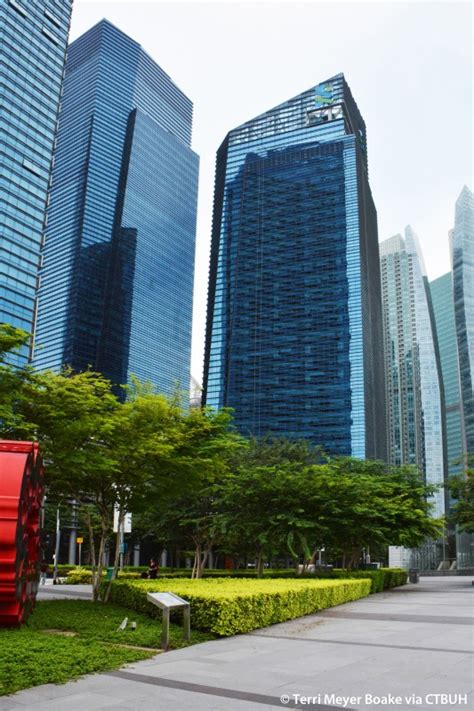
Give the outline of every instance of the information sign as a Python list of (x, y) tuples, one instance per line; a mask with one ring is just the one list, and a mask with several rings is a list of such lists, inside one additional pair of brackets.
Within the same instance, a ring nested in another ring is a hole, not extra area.
[(148, 593), (147, 596), (148, 600), (162, 609), (175, 607), (188, 606), (189, 603), (175, 594), (168, 592), (161, 593)]
[(169, 645), (169, 630), (170, 610), (183, 608), (183, 637), (186, 641), (190, 640), (190, 603), (171, 592), (152, 592), (147, 594), (147, 600), (158, 607), (162, 610), (162, 639), (161, 637), (162, 648), (166, 650)]

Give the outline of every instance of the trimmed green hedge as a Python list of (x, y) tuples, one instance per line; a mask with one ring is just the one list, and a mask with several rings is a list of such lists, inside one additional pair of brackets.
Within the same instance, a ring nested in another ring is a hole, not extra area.
[[(304, 579), (310, 580), (319, 579), (354, 579), (367, 578), (372, 581), (371, 594), (406, 584), (407, 580), (407, 571), (402, 569), (380, 568), (382, 569), (358, 570), (349, 571), (341, 569), (335, 569), (300, 575), (296, 575), (294, 570), (265, 570), (262, 580), (275, 579), (299, 580)], [(203, 573), (203, 578), (208, 579), (224, 578), (229, 579), (257, 579), (257, 571), (235, 571), (213, 570), (206, 569)], [(184, 571), (182, 570), (171, 573), (160, 569), (160, 578), (169, 579), (186, 579), (192, 577), (189, 569)]]
[[(368, 579), (372, 580), (371, 593), (376, 593), (406, 584), (407, 580), (407, 571), (403, 569), (391, 568), (381, 568), (366, 570), (353, 570), (349, 571), (341, 569), (323, 570), (312, 573), (308, 573), (301, 575), (296, 575), (294, 569), (265, 569), (262, 580), (275, 579), (302, 580), (327, 579)], [(206, 569), (203, 573), (203, 578), (210, 579), (258, 579), (256, 570), (230, 570)], [(90, 568), (68, 567), (69, 571), (66, 582), (68, 584), (90, 584), (92, 580)], [(161, 568), (159, 577), (165, 579), (191, 579), (191, 569), (179, 569), (172, 572), (170, 568)], [(124, 568), (124, 572), (119, 572), (119, 577), (125, 579), (139, 579), (141, 570), (148, 570), (147, 566), (137, 567), (128, 566)]]
[(372, 581), (371, 593), (376, 593), (406, 584), (407, 580), (407, 571), (402, 569), (381, 568), (373, 570), (355, 570), (351, 571), (336, 569), (331, 571), (321, 572), (317, 572), (314, 574), (307, 574), (301, 577), (307, 578), (332, 579), (351, 579), (368, 578)]
[[(68, 573), (66, 580), (66, 584), (92, 584), (92, 573), (90, 569), (80, 568), (76, 568)], [(118, 577), (122, 579), (140, 579), (140, 574), (138, 573), (125, 572), (118, 571)], [(107, 575), (105, 569), (102, 574), (103, 576)]]
[(146, 592), (172, 591), (191, 603), (191, 621), (193, 628), (211, 632), (220, 636), (228, 636), (253, 630), (313, 613), (337, 605), (364, 597), (370, 593), (371, 583), (370, 579), (350, 580), (241, 580), (220, 578), (211, 580), (178, 580), (162, 579), (150, 581), (142, 580), (134, 582), (116, 581), (112, 583), (110, 601), (123, 605), (131, 609), (156, 617), (161, 615), (161, 611), (146, 600)]

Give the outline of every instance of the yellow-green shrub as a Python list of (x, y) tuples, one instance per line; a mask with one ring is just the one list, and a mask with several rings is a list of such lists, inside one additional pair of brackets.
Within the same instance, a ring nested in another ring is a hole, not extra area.
[(212, 632), (223, 637), (249, 631), (309, 614), (369, 595), (372, 583), (369, 579), (335, 580), (290, 580), (284, 579), (258, 580), (220, 579), (176, 580), (165, 579), (150, 581), (113, 581), (110, 600), (131, 609), (157, 617), (162, 613), (146, 599), (146, 592), (171, 591), (189, 601), (191, 606), (191, 621), (194, 628)]
[[(92, 584), (92, 572), (90, 569), (82, 568), (76, 568), (68, 573), (66, 580), (66, 584)], [(138, 573), (126, 572), (118, 571), (118, 577), (122, 579), (140, 579), (140, 574)], [(106, 574), (106, 570), (101, 573), (104, 577)]]

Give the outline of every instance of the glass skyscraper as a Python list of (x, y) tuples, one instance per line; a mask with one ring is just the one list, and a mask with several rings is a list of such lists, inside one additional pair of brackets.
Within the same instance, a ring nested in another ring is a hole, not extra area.
[[(33, 333), (36, 308), (36, 292), (47, 197), (71, 12), (72, 0), (0, 0), (0, 81), (2, 88), (0, 95), (0, 321)], [(26, 365), (31, 348), (26, 347), (17, 355), (11, 355), (8, 360), (17, 365)]]
[(430, 285), (440, 355), (442, 376), (444, 389), (446, 421), (447, 460), (448, 476), (458, 474), (462, 469), (462, 463), (464, 451), (463, 446), (459, 378), (459, 367), (454, 309), (452, 272), (448, 273), (432, 281)]
[[(427, 483), (443, 486), (446, 473), (446, 443), (444, 427), (444, 393), (441, 372), (441, 362), (437, 339), (432, 301), (421, 252), (416, 236), (411, 228), (407, 226), (404, 240), (399, 234), (380, 244), (384, 329), (384, 341), (386, 385), (388, 460), (393, 465), (414, 464), (422, 472)], [(442, 489), (433, 495), (434, 517), (440, 516), (445, 512), (444, 493)]]
[(459, 363), (462, 423), (464, 450), (467, 454), (474, 456), (474, 395), (473, 391), (474, 379), (474, 221), (473, 217), (474, 207), (473, 193), (465, 185), (456, 203), (455, 212), (455, 224), (451, 236), (453, 277), (454, 306)]
[(342, 73), (230, 131), (218, 151), (217, 158), (204, 376), (204, 403), (217, 409), (226, 406), (234, 408), (235, 423), (243, 433), (305, 438), (332, 454), (385, 458), (385, 419), (380, 281), (376, 212), (369, 188), (365, 124)]
[(190, 378), (190, 352), (198, 167), (198, 157), (191, 149), (192, 103), (138, 44), (104, 19), (69, 46), (43, 259), (34, 363), (36, 368), (58, 368), (65, 363), (80, 371), (91, 366), (118, 384), (127, 382), (132, 374), (152, 382), (160, 391), (169, 392), (177, 381), (187, 389)]

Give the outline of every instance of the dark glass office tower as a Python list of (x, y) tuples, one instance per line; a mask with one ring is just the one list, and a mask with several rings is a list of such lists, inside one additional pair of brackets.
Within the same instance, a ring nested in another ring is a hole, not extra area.
[[(71, 12), (72, 0), (0, 0), (0, 286), (0, 320), (32, 333), (35, 319), (35, 299), (48, 188)], [(28, 359), (30, 348), (26, 346), (21, 353), (9, 357), (10, 362), (24, 366)]]
[(369, 188), (365, 124), (342, 73), (229, 132), (217, 153), (217, 157), (204, 379), (204, 402), (217, 409), (227, 405), (235, 409), (235, 422), (241, 431), (259, 436), (269, 434), (308, 439), (333, 454), (385, 458), (385, 420), (380, 279), (376, 212)]
[(159, 390), (169, 392), (178, 380), (186, 389), (189, 383), (192, 301), (198, 171), (198, 157), (191, 149), (192, 103), (136, 42), (104, 19), (69, 47), (44, 252), (34, 365), (40, 369), (68, 364), (78, 371), (90, 366), (120, 384), (128, 381), (131, 374), (154, 383)]
[(454, 304), (457, 342), (458, 346), (463, 437), (464, 452), (474, 456), (474, 204), (473, 193), (465, 185), (456, 203), (455, 212), (455, 225), (451, 234)]

